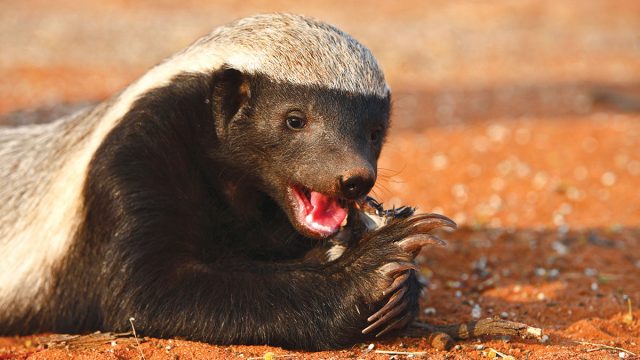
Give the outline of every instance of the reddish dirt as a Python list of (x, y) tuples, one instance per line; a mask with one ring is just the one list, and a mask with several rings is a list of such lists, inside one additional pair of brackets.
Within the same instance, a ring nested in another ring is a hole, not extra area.
[[(152, 1), (130, 2), (108, 0), (92, 3), (28, 1), (0, 3), (0, 30), (6, 34), (0, 55), (0, 114), (27, 107), (101, 99), (118, 91), (155, 63), (215, 26), (240, 16), (273, 10), (307, 13), (333, 22), (370, 46), (384, 68), (394, 92), (394, 129), (384, 151), (375, 195), (387, 204), (415, 204), (422, 210), (448, 214), (461, 225), (461, 230), (441, 235), (449, 241), (449, 247), (427, 249), (420, 257), (424, 275), (430, 280), (420, 321), (438, 324), (470, 321), (475, 306), (482, 316), (500, 316), (543, 328), (549, 340), (483, 339), (461, 342), (459, 348), (446, 352), (432, 349), (425, 338), (399, 338), (375, 342), (371, 352), (364, 343), (340, 351), (308, 353), (261, 346), (217, 346), (175, 339), (148, 339), (138, 347), (132, 343), (107, 344), (86, 349), (49, 349), (39, 344), (48, 334), (0, 338), (0, 359), (24, 358), (45, 359), (138, 359), (140, 349), (147, 359), (261, 358), (270, 352), (302, 358), (390, 358), (375, 350), (422, 352), (431, 359), (487, 358), (490, 347), (519, 359), (616, 359), (621, 351), (576, 342), (583, 341), (619, 347), (640, 355), (640, 192), (640, 3), (636, 1), (531, 1), (508, 2), (420, 1), (367, 3), (331, 1), (320, 4), (283, 1), (264, 3), (255, 1), (208, 3)], [(628, 316), (628, 303), (632, 308), (632, 320)]]

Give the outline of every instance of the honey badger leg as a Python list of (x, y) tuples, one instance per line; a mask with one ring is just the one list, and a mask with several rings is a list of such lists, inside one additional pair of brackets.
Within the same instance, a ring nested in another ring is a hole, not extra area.
[(421, 287), (416, 279), (413, 261), (413, 245), (408, 251), (403, 248), (403, 241), (425, 235), (428, 229), (417, 225), (423, 217), (418, 216), (393, 224), (369, 235), (361, 244), (349, 250), (336, 261), (324, 264), (311, 264), (304, 262), (269, 262), (223, 259), (209, 265), (179, 261), (164, 265), (165, 269), (162, 274), (155, 272), (149, 260), (137, 262), (132, 271), (139, 272), (113, 294), (113, 306), (106, 306), (103, 328), (125, 330), (127, 317), (136, 317), (136, 326), (145, 336), (162, 337), (182, 336), (191, 339), (221, 344), (267, 344), (289, 348), (315, 350), (341, 347), (380, 336), (407, 325), (417, 314)]
[(161, 250), (168, 236), (178, 238), (181, 232), (159, 233), (152, 237), (157, 243), (156, 249), (150, 249), (143, 238), (129, 238), (128, 253), (122, 253), (123, 247), (115, 245), (100, 249), (121, 262), (110, 261), (102, 266), (111, 266), (131, 275), (99, 287), (97, 291), (104, 291), (101, 297), (111, 299), (102, 304), (102, 320), (98, 328), (113, 330), (126, 330), (128, 317), (136, 317), (136, 328), (146, 336), (161, 337), (178, 337), (220, 344), (266, 344), (288, 348), (314, 350), (344, 347), (357, 342), (366, 341), (402, 328), (417, 316), (421, 287), (417, 280), (413, 261), (417, 239), (423, 239), (423, 244), (431, 243), (428, 232), (434, 227), (450, 224), (434, 220), (428, 215), (418, 215), (399, 220), (371, 233), (335, 261), (326, 263), (251, 261), (236, 257), (223, 258), (208, 264), (197, 261), (195, 256), (185, 253), (177, 256), (175, 249), (171, 255), (151, 252)]

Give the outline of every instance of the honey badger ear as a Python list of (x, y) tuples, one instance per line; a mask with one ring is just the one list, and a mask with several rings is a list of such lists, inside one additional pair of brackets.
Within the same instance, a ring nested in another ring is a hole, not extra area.
[(227, 126), (247, 103), (251, 95), (250, 85), (247, 76), (238, 70), (230, 67), (224, 67), (213, 74), (213, 80), (212, 103), (214, 119), (218, 133), (223, 134)]

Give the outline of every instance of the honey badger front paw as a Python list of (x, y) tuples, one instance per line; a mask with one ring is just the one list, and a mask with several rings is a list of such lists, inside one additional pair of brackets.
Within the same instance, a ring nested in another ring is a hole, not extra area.
[(378, 237), (393, 239), (393, 243), (400, 251), (400, 256), (405, 261), (394, 261), (381, 266), (378, 271), (386, 283), (381, 295), (384, 301), (381, 308), (368, 317), (369, 325), (361, 332), (365, 334), (376, 333), (377, 338), (392, 331), (401, 329), (408, 325), (417, 315), (419, 308), (419, 300), (421, 293), (421, 286), (417, 279), (418, 266), (414, 263), (415, 257), (425, 245), (445, 245), (445, 242), (428, 232), (439, 227), (456, 228), (455, 223), (442, 215), (434, 214), (421, 214), (402, 219), (397, 219), (371, 234), (372, 239)]

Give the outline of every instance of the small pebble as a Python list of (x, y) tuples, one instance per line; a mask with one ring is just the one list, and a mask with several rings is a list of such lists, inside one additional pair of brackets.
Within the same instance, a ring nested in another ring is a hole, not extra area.
[(462, 349), (462, 345), (458, 344), (454, 346), (453, 349), (454, 350), (460, 350)]
[(590, 287), (592, 291), (597, 291), (598, 289), (598, 283), (596, 282), (592, 282)]
[(559, 271), (559, 270), (554, 268), (549, 271), (548, 276), (550, 279), (554, 279), (558, 277), (560, 272)]
[(568, 247), (566, 245), (559, 241), (556, 241), (552, 243), (552, 247), (558, 254), (559, 255), (566, 255), (569, 251)]
[(372, 351), (375, 347), (375, 345), (376, 344), (372, 343), (368, 345), (367, 350), (368, 352)]
[(436, 309), (432, 307), (428, 307), (423, 310), (423, 311), (425, 315), (435, 315), (436, 313)]
[(477, 319), (478, 319), (481, 317), (482, 313), (482, 311), (479, 305), (477, 304), (475, 304), (472, 309), (471, 314), (472, 318)]
[(546, 275), (546, 270), (543, 268), (536, 268), (534, 271), (535, 275), (539, 277), (542, 277)]
[(462, 292), (459, 290), (458, 289), (455, 293), (455, 297), (458, 298), (460, 298), (462, 296)]
[(475, 345), (474, 349), (475, 347), (475, 350), (481, 351), (479, 350), (484, 350), (485, 346), (482, 344), (478, 344), (480, 345)]
[(540, 343), (544, 343), (543, 344), (548, 342), (549, 340), (549, 336), (545, 334), (546, 335), (542, 335), (541, 339), (539, 341)]
[(621, 351), (620, 353), (619, 351), (618, 357), (622, 359), (628, 358), (627, 357), (627, 353)]
[(503, 319), (507, 319), (509, 316), (510, 315), (506, 312), (502, 312), (501, 311), (500, 316)]
[(584, 274), (587, 276), (592, 277), (597, 275), (598, 273), (599, 272), (595, 269), (591, 268), (587, 268), (584, 270)]
[(479, 271), (484, 270), (486, 269), (488, 260), (486, 256), (481, 256), (479, 259), (473, 262), (473, 269)]

